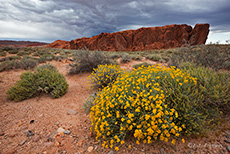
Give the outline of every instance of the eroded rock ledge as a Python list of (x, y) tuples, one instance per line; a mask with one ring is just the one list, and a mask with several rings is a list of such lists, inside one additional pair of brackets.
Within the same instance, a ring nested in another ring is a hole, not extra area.
[(94, 36), (89, 38), (85, 38), (85, 37), (69, 41), (58, 40), (48, 45), (46, 47), (69, 49), (78, 49), (87, 48), (90, 50), (114, 51), (140, 51), (145, 50), (164, 49), (178, 47), (180, 47), (186, 44), (194, 45), (205, 44), (207, 37), (209, 33), (209, 24), (196, 24), (194, 28), (189, 25), (184, 24), (178, 25), (172, 24), (174, 25), (168, 25), (160, 27), (154, 27), (142, 28), (135, 30), (129, 30), (112, 33), (102, 33), (99, 35)]

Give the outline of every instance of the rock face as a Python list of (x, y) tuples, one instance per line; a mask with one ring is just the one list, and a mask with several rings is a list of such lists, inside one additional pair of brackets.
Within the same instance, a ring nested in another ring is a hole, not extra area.
[(168, 25), (161, 27), (156, 27), (142, 28), (135, 30), (130, 30), (122, 31), (114, 33), (102, 33), (99, 35), (88, 38), (83, 38), (70, 41), (70, 42), (66, 41), (58, 40), (46, 46), (48, 47), (61, 48), (68, 49), (78, 49), (87, 48), (90, 50), (114, 51), (140, 51), (144, 50), (163, 49), (169, 48), (180, 47), (186, 44), (194, 45), (205, 44), (209, 31), (209, 24), (196, 24), (194, 30), (191, 26), (184, 24), (180, 25)]
[(8, 46), (17, 47), (24, 47), (39, 46), (43, 46), (48, 44), (49, 43), (39, 42), (24, 41), (19, 41), (5, 40), (0, 40), (0, 47)]

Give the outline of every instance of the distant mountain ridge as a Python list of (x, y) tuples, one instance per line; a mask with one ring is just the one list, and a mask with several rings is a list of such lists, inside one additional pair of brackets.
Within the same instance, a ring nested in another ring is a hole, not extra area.
[(0, 40), (0, 47), (7, 46), (19, 47), (23, 47), (38, 46), (44, 46), (48, 44), (48, 43), (41, 42), (27, 41), (20, 41), (6, 40)]
[(192, 26), (184, 24), (180, 25), (172, 24), (173, 25), (168, 25), (160, 27), (152, 27), (142, 28), (135, 30), (131, 30), (121, 31), (113, 33), (102, 33), (98, 35), (88, 38), (85, 37), (69, 41), (58, 40), (46, 46), (46, 47), (68, 49), (80, 49), (87, 48), (90, 50), (114, 51), (140, 51), (145, 50), (164, 49), (171, 48), (180, 47), (186, 44), (193, 45), (205, 44), (209, 33), (209, 24), (196, 24), (193, 29)]

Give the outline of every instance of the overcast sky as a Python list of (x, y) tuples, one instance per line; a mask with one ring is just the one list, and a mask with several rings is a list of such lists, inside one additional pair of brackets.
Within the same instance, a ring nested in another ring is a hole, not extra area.
[(55, 0), (0, 0), (0, 39), (28, 40), (35, 41), (52, 42), (58, 39), (69, 41), (78, 38), (85, 37), (89, 37), (100, 34), (102, 32), (113, 32), (130, 29), (137, 29), (143, 27), (151, 27), (168, 25), (173, 24), (187, 24), (193, 26), (197, 23), (210, 23), (210, 31), (207, 43), (221, 41), (220, 43), (225, 43), (226, 40), (230, 40), (230, 0), (135, 0)]

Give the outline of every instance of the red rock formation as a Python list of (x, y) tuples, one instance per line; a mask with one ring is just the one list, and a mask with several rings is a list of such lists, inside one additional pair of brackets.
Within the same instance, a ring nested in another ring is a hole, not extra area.
[(38, 42), (24, 41), (19, 41), (5, 40), (0, 40), (0, 47), (8, 46), (17, 47), (24, 47), (39, 46), (43, 46), (48, 44), (49, 43)]
[(163, 49), (169, 48), (180, 47), (186, 43), (193, 45), (204, 44), (206, 41), (209, 31), (209, 24), (196, 24), (193, 30), (191, 26), (184, 24), (180, 25), (168, 25), (161, 27), (156, 27), (142, 28), (135, 30), (129, 30), (113, 33), (101, 33), (100, 35), (94, 36), (90, 38), (84, 38), (73, 40), (69, 42), (65, 41), (58, 40), (46, 46), (49, 47), (62, 48), (69, 49), (78, 49), (87, 48), (90, 50), (114, 51), (140, 51), (144, 50)]

